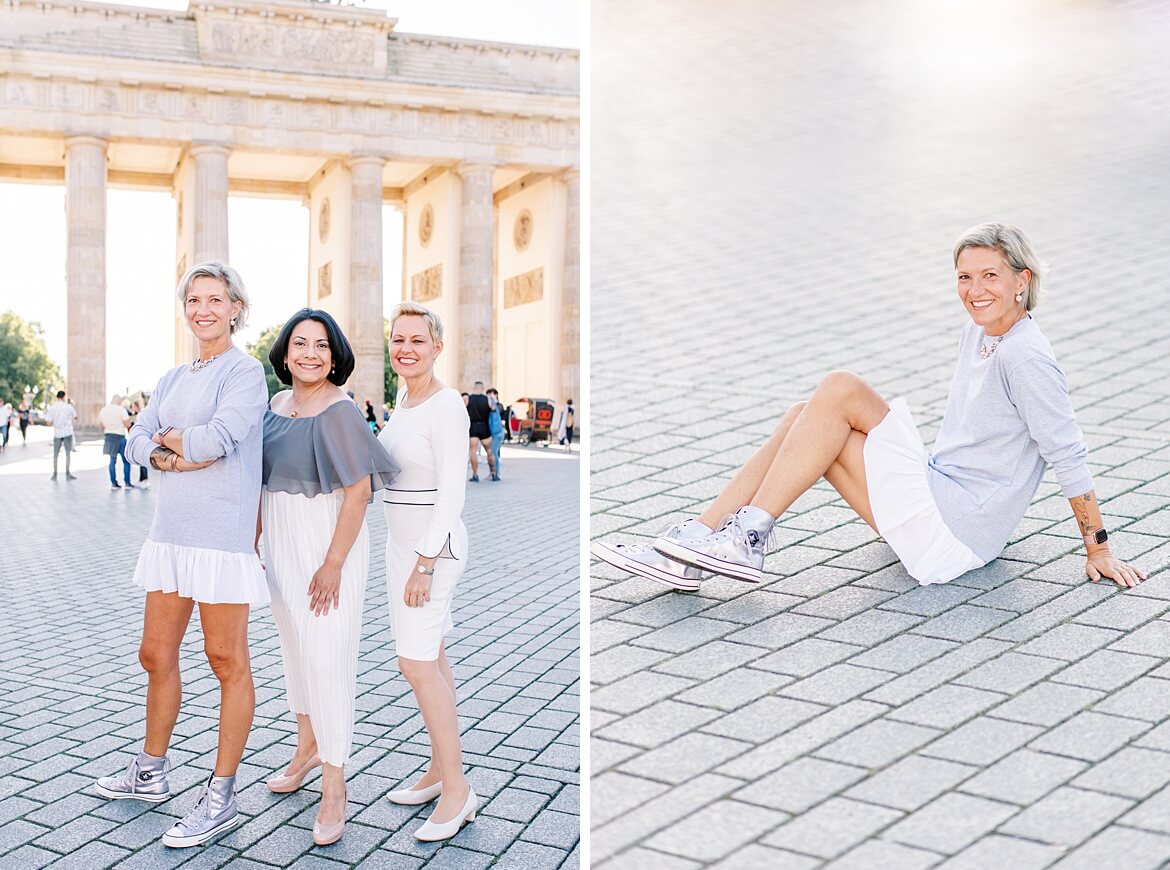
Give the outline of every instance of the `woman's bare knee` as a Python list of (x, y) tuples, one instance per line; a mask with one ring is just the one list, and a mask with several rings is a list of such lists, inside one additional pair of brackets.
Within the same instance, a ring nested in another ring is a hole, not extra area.
[(250, 662), (246, 649), (242, 652), (238, 650), (209, 649), (205, 648), (205, 652), (209, 664), (212, 671), (221, 683), (238, 680), (251, 677)]
[(141, 666), (148, 674), (157, 675), (179, 671), (179, 649), (169, 649), (160, 644), (154, 643), (143, 643), (139, 650), (139, 661)]
[(424, 679), (430, 674), (436, 672), (436, 661), (427, 661), (410, 659), (399, 656), (397, 660), (399, 669), (403, 676), (413, 685), (418, 679)]
[(826, 392), (838, 396), (843, 396), (868, 388), (868, 384), (857, 374), (848, 370), (833, 370), (824, 376), (818, 385), (816, 393)]

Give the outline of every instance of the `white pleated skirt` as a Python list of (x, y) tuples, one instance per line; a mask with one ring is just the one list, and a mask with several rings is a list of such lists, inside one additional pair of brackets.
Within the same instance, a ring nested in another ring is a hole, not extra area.
[(872, 513), (879, 532), (894, 551), (910, 576), (923, 585), (945, 583), (985, 564), (971, 549), (957, 539), (944, 522), (932, 495), (927, 476), (928, 452), (915, 425), (905, 399), (897, 398), (890, 403), (890, 411), (880, 424), (868, 433), (863, 449), (866, 480)]
[(385, 503), (387, 532), (386, 555), (385, 559), (390, 622), (398, 656), (419, 661), (433, 661), (437, 659), (443, 638), (453, 629), (452, 608), (456, 587), (465, 567), (468, 546), (466, 529), (461, 520), (444, 552), (457, 553), (458, 559), (442, 557), (437, 560), (431, 586), (431, 600), (420, 607), (408, 607), (404, 600), (404, 590), (418, 559), (417, 546), (423, 537), (430, 519), (432, 507), (423, 505)]
[(342, 568), (338, 607), (319, 617), (310, 610), (309, 586), (315, 572), (321, 567), (331, 542), (345, 495), (343, 489), (312, 497), (264, 489), (262, 497), (263, 542), (271, 604), (280, 639), (290, 711), (310, 717), (322, 762), (341, 767), (351, 754), (355, 711), (356, 677), (363, 608), (369, 565), (369, 535), (364, 521)]
[(156, 542), (148, 539), (144, 543), (137, 562), (133, 581), (147, 592), (177, 593), (181, 597), (208, 604), (240, 603), (252, 605), (264, 605), (270, 603), (264, 569), (255, 553), (236, 553), (212, 549)]

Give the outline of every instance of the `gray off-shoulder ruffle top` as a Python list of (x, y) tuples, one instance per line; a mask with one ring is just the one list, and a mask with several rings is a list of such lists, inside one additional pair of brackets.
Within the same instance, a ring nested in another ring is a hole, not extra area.
[(399, 470), (372, 432), (363, 414), (353, 402), (342, 400), (331, 405), (315, 416), (298, 418), (285, 417), (268, 410), (264, 417), (262, 482), (267, 489), (312, 497), (354, 484), (367, 474), (371, 479), (371, 495), (392, 483)]

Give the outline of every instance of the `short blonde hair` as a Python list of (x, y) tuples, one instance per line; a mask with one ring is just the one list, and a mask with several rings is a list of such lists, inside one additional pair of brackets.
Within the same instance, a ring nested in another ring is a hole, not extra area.
[(1009, 267), (1018, 275), (1026, 268), (1031, 274), (1022, 300), (1026, 310), (1031, 311), (1039, 304), (1041, 291), (1040, 283), (1047, 266), (1039, 259), (1026, 235), (1018, 227), (996, 223), (985, 223), (973, 227), (962, 233), (955, 243), (953, 251), (953, 260), (956, 267), (958, 258), (964, 249), (973, 247), (993, 249), (1001, 253)]
[(213, 261), (204, 261), (190, 268), (185, 272), (178, 285), (177, 296), (180, 303), (185, 305), (187, 295), (194, 281), (200, 277), (209, 277), (221, 281), (225, 286), (230, 299), (234, 302), (240, 303), (241, 309), (231, 327), (231, 332), (235, 333), (246, 325), (250, 304), (245, 286), (238, 272), (229, 265)]
[(400, 316), (422, 316), (427, 323), (433, 342), (440, 343), (443, 339), (443, 325), (439, 316), (427, 307), (412, 301), (404, 301), (399, 303), (392, 309), (389, 319), (389, 328), (391, 333), (393, 332), (394, 324)]

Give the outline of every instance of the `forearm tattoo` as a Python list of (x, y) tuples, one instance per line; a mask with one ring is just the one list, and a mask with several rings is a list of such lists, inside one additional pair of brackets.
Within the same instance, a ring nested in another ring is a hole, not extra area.
[(177, 454), (165, 447), (158, 447), (151, 452), (149, 456), (149, 460), (152, 467), (160, 471), (166, 470), (171, 471), (175, 471), (175, 462), (177, 458)]
[(1087, 535), (1096, 529), (1096, 524), (1091, 523), (1089, 518), (1088, 505), (1093, 504), (1094, 496), (1092, 490), (1082, 495), (1072, 499), (1072, 506), (1082, 535)]

